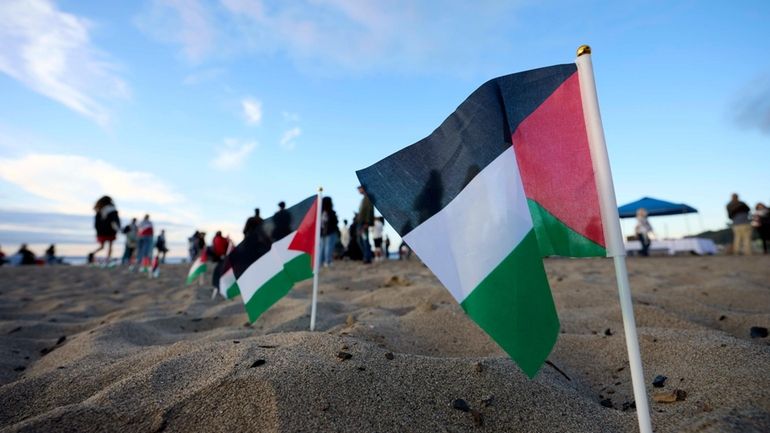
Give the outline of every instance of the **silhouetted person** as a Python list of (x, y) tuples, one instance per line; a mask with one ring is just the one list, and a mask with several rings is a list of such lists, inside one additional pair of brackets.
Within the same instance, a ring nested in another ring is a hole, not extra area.
[(733, 242), (733, 254), (738, 254), (740, 250), (746, 255), (751, 255), (751, 241), (752, 229), (749, 218), (750, 208), (743, 202), (739, 200), (738, 194), (733, 193), (731, 200), (726, 207), (728, 216), (732, 221), (732, 228), (734, 237)]
[(6, 256), (4, 252), (3, 253), (1, 246), (0, 248), (0, 266), (1, 266), (6, 263)]
[(55, 252), (55, 245), (51, 244), (45, 252), (45, 258), (46, 264), (51, 265), (53, 265), (57, 263)]
[(137, 222), (136, 218), (133, 218), (130, 224), (124, 227), (123, 232), (126, 237), (124, 252), (121, 260), (121, 264), (132, 264), (132, 259), (137, 248), (138, 236), (138, 229)]
[(762, 242), (764, 254), (768, 254), (768, 248), (770, 245), (770, 210), (762, 203), (756, 203), (755, 210), (752, 221), (752, 225), (756, 230)]
[(374, 213), (373, 206), (363, 186), (359, 184), (358, 189), (359, 193), (363, 196), (359, 207), (359, 211), (356, 218), (357, 234), (357, 239), (363, 255), (363, 263), (368, 264), (372, 262), (372, 251), (369, 239), (369, 228), (374, 224)]
[(291, 233), (291, 215), (285, 208), (285, 202), (281, 201), (278, 205), (279, 209), (273, 216), (274, 227), (271, 234), (273, 242), (281, 239)]
[(19, 265), (36, 265), (36, 259), (35, 254), (28, 249), (27, 244), (22, 244), (18, 252), (17, 253), (20, 257)]
[(334, 247), (336, 246), (339, 236), (338, 220), (337, 215), (333, 208), (332, 198), (327, 196), (322, 198), (321, 231), (321, 255), (320, 259), (321, 265), (327, 267), (332, 265)]
[(249, 217), (246, 222), (244, 226), (243, 231), (244, 237), (248, 236), (254, 231), (256, 227), (262, 224), (263, 220), (260, 215), (260, 209), (255, 207), (254, 212), (254, 216)]
[(104, 244), (108, 243), (107, 255), (105, 264), (109, 264), (112, 252), (112, 243), (116, 238), (116, 236), (121, 226), (117, 210), (111, 197), (107, 196), (102, 196), (94, 205), (95, 216), (94, 225), (96, 230), (97, 240), (99, 247), (89, 254), (89, 262), (93, 262), (96, 254), (104, 248)]
[(168, 251), (165, 234), (165, 230), (161, 230), (161, 231), (157, 238), (156, 237), (155, 245), (160, 263), (165, 263), (166, 255)]

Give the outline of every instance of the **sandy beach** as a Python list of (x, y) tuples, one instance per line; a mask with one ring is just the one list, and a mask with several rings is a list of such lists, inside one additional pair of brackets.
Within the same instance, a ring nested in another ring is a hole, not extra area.
[[(636, 431), (636, 419), (612, 263), (608, 260), (548, 259), (546, 265), (563, 331), (549, 360), (535, 379), (530, 381), (464, 313), (426, 267), (417, 261), (381, 263), (366, 267), (358, 263), (340, 262), (321, 273), (317, 332), (308, 332), (311, 283), (304, 282), (250, 326), (240, 300), (210, 299), (211, 288), (183, 286), (186, 265), (165, 266), (159, 279), (150, 280), (124, 270), (68, 266), (56, 267), (0, 268), (0, 431), (89, 431), (420, 432), (615, 432)], [(629, 267), (648, 393), (674, 402), (650, 402), (656, 432), (770, 432), (770, 338), (751, 337), (751, 327), (770, 327), (770, 258), (741, 256), (629, 258)], [(660, 388), (651, 385), (657, 375), (668, 377)]]

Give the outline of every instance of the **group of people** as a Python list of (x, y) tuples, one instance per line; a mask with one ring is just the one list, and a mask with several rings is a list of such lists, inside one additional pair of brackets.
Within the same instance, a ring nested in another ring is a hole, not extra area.
[(193, 261), (205, 250), (207, 259), (216, 262), (221, 261), (231, 248), (232, 242), (229, 237), (223, 236), (221, 231), (217, 231), (209, 247), (206, 243), (206, 232), (196, 230), (188, 239), (188, 250), (190, 261)]
[(88, 255), (88, 262), (93, 264), (97, 262), (96, 254), (104, 249), (106, 244), (107, 252), (105, 260), (100, 263), (105, 267), (112, 265), (112, 244), (116, 240), (118, 233), (124, 234), (126, 238), (124, 252), (120, 262), (122, 266), (128, 264), (132, 270), (136, 264), (142, 272), (148, 272), (152, 266), (153, 250), (157, 250), (157, 257), (160, 263), (164, 263), (168, 251), (165, 234), (165, 230), (161, 230), (156, 238), (154, 228), (148, 213), (139, 223), (135, 217), (126, 227), (121, 227), (118, 211), (112, 198), (108, 196), (102, 196), (94, 205), (96, 235), (98, 247)]
[(764, 254), (768, 254), (768, 250), (770, 247), (770, 211), (764, 203), (756, 203), (753, 215), (749, 206), (744, 202), (740, 200), (738, 194), (734, 193), (726, 207), (728, 217), (732, 223), (733, 239), (732, 250), (733, 254), (737, 254), (752, 255), (752, 249), (751, 244), (754, 230), (762, 242), (763, 250)]

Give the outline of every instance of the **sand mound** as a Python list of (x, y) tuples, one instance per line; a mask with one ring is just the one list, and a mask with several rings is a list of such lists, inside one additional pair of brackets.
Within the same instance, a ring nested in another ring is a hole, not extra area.
[[(74, 267), (21, 269), (0, 268), (0, 431), (378, 431), (419, 432), (428, 431), (617, 432), (637, 429), (614, 277), (609, 260), (552, 260), (546, 263), (563, 329), (550, 360), (535, 380), (528, 380), (488, 337), (473, 324), (424, 266), (417, 262), (392, 262), (367, 266), (356, 263), (338, 263), (322, 272), (317, 332), (308, 332), (310, 283), (304, 282), (250, 326), (239, 301), (211, 300), (209, 288), (183, 287), (185, 267), (166, 266), (160, 279), (150, 280), (124, 271)], [(770, 286), (767, 257), (679, 257), (630, 260), (629, 264), (649, 394), (685, 391), (684, 400), (652, 404), (654, 429), (659, 432), (770, 432), (770, 346), (767, 338), (750, 338), (751, 326), (770, 327)], [(668, 377), (661, 389), (650, 385), (657, 374)]]

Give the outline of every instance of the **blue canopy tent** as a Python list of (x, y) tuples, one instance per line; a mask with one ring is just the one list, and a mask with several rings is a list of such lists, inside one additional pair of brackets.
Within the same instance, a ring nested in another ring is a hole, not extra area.
[(620, 218), (630, 218), (635, 217), (638, 209), (643, 207), (648, 212), (648, 216), (656, 216), (675, 215), (691, 213), (698, 213), (696, 209), (688, 205), (681, 203), (674, 203), (648, 197), (643, 197), (642, 199), (620, 206), (618, 210)]
[[(648, 216), (656, 216), (679, 215), (693, 213), (697, 213), (698, 210), (686, 204), (669, 202), (649, 197), (644, 197), (636, 201), (623, 205), (618, 208), (619, 216), (621, 219), (626, 218), (634, 218), (638, 209), (643, 208), (647, 211)], [(687, 233), (690, 233), (689, 221), (685, 218), (685, 222)], [(664, 224), (666, 235), (667, 237), (667, 226)]]

